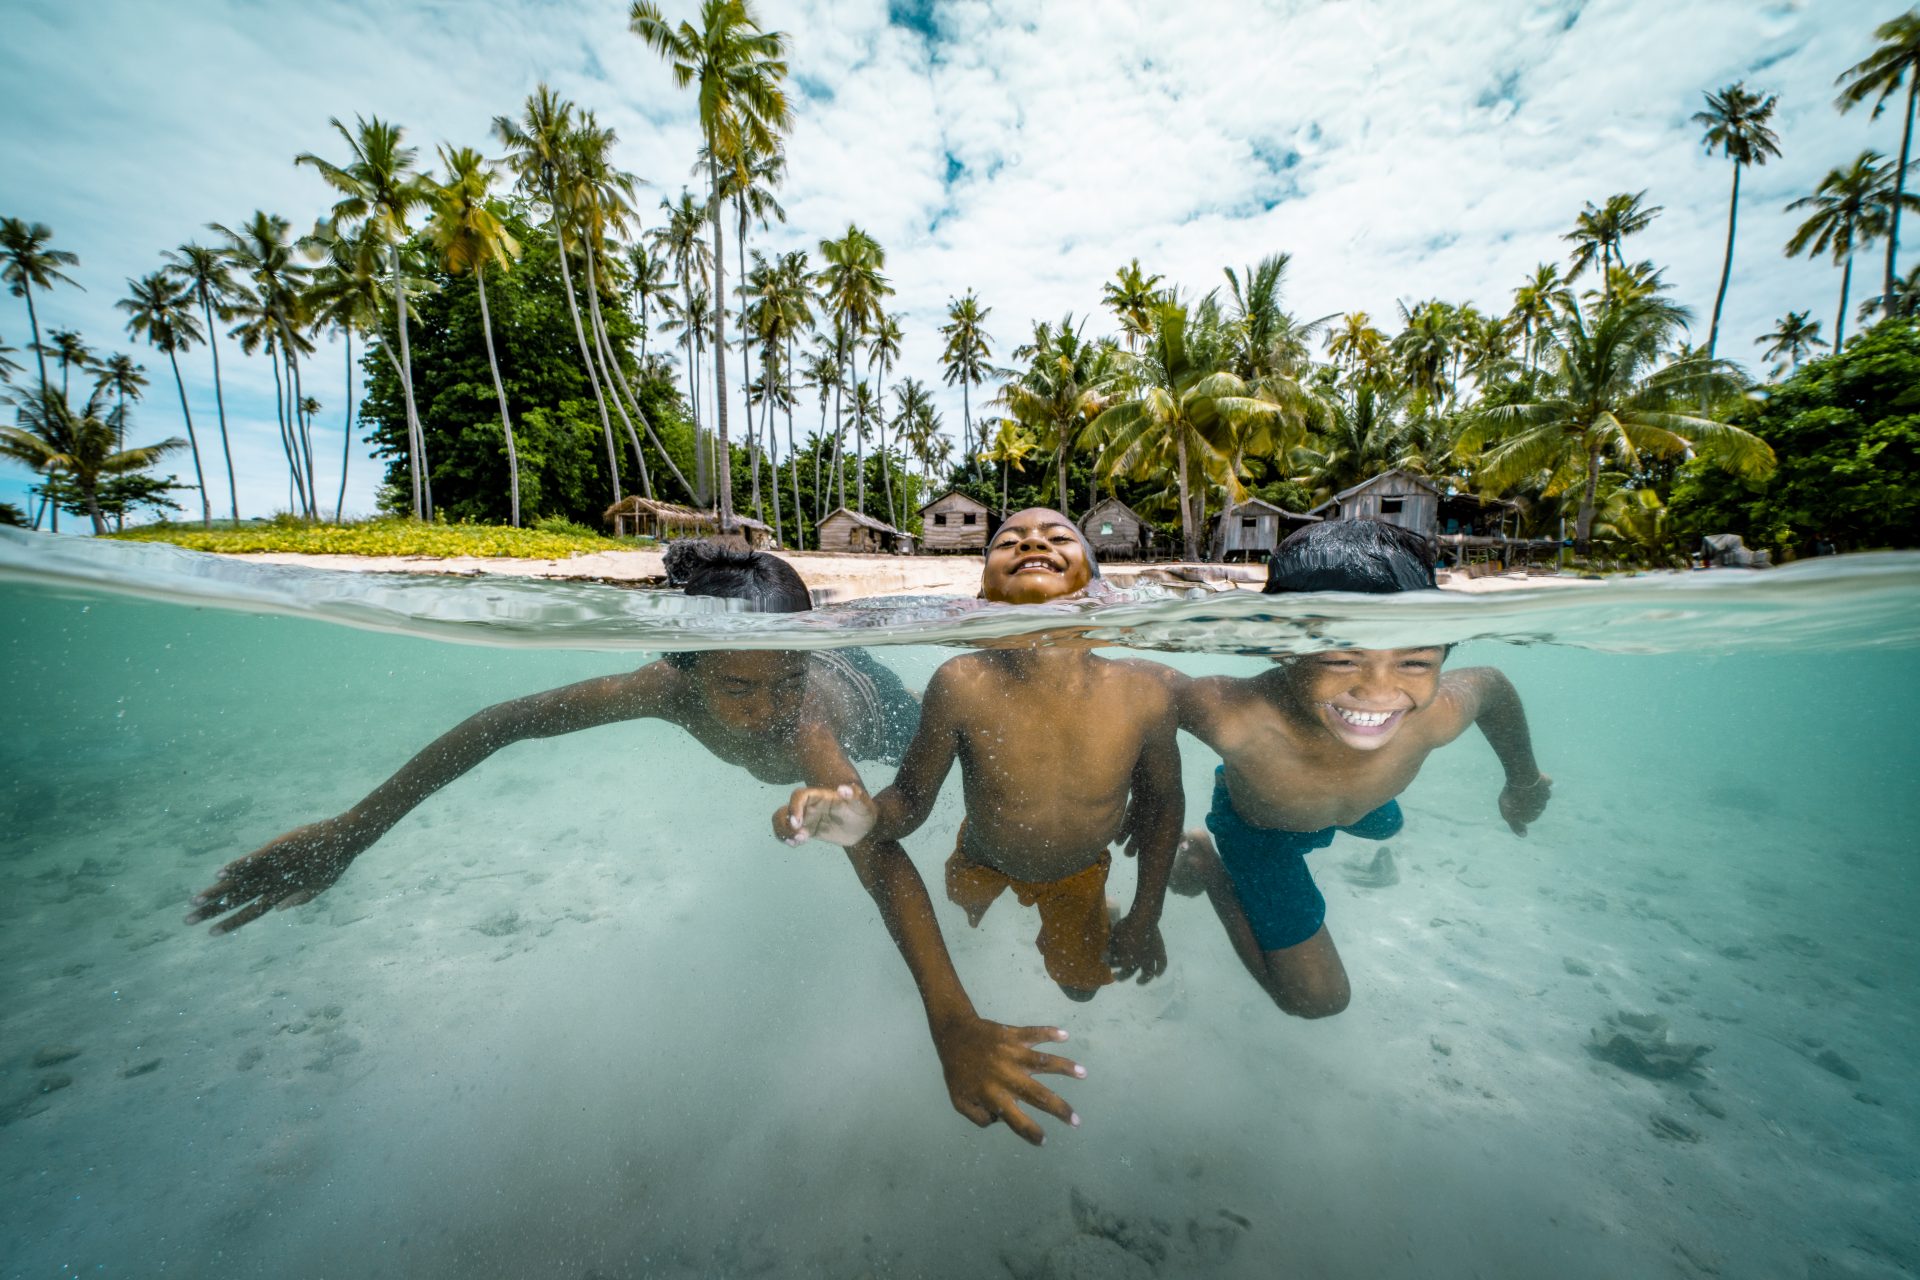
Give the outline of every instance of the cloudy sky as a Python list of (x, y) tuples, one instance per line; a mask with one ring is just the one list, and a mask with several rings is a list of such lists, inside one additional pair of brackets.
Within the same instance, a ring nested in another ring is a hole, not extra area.
[[(1035, 319), (1096, 311), (1101, 283), (1130, 258), (1195, 293), (1221, 284), (1221, 268), (1289, 251), (1288, 306), (1306, 317), (1362, 309), (1391, 331), (1396, 302), (1438, 297), (1499, 311), (1537, 261), (1564, 259), (1562, 237), (1585, 201), (1642, 189), (1665, 213), (1629, 248), (1660, 263), (1704, 330), (1722, 257), (1729, 165), (1700, 146), (1701, 92), (1739, 80), (1778, 95), (1782, 157), (1744, 179), (1739, 246), (1720, 352), (1741, 359), (1786, 310), (1810, 308), (1831, 330), (1839, 270), (1780, 253), (1796, 219), (1782, 208), (1865, 147), (1897, 154), (1898, 120), (1833, 110), (1833, 78), (1869, 51), (1871, 30), (1898, 6), (1854, 0), (1279, 0), (1002, 3), (997, 0), (767, 0), (764, 25), (789, 33), (795, 109), (783, 224), (754, 242), (769, 251), (811, 246), (856, 222), (884, 244), (907, 344), (900, 374), (938, 383), (938, 323), (949, 299), (973, 287), (988, 306), (997, 356), (1019, 341)], [(160, 251), (266, 208), (304, 226), (329, 203), (318, 176), (291, 163), (298, 151), (341, 152), (326, 120), (371, 113), (402, 124), (426, 153), (441, 140), (492, 149), (487, 127), (544, 79), (619, 131), (619, 162), (648, 181), (643, 210), (685, 185), (698, 140), (692, 99), (626, 28), (626, 4), (604, 0), (7, 0), (0, 50), (0, 213), (51, 224), (81, 286), (38, 299), (42, 328), (77, 328), (97, 351), (134, 350), (156, 382), (135, 421), (139, 439), (180, 432), (165, 357), (133, 347), (114, 306), (128, 277), (155, 269)], [(288, 504), (266, 364), (232, 355), (226, 365), (243, 515)], [(339, 374), (318, 381), (322, 492), (338, 483), (342, 398)], [(203, 443), (212, 439), (212, 381), (203, 349), (182, 362)], [(350, 470), (348, 510), (370, 511), (376, 472), (356, 447)], [(0, 294), (0, 338), (26, 347), (25, 306)], [(0, 463), (0, 498), (22, 502), (27, 473)], [(942, 386), (940, 408), (957, 429), (960, 397)], [(693, 15), (695, 0), (665, 0), (669, 19)], [(1871, 291), (1878, 269), (1864, 262), (1855, 279)], [(339, 350), (316, 357), (317, 370), (339, 369)]]

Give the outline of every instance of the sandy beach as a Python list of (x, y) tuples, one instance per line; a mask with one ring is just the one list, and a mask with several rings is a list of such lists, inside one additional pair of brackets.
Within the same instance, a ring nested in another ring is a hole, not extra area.
[[(612, 583), (620, 585), (664, 584), (663, 553), (654, 549), (583, 553), (562, 559), (453, 558), (256, 553), (228, 557), (242, 561), (357, 572), (503, 576)], [(973, 595), (978, 588), (983, 559), (968, 555), (889, 556), (785, 551), (778, 553), (794, 565), (822, 603), (898, 594)], [(1121, 588), (1146, 581), (1221, 589), (1259, 589), (1264, 580), (1264, 566), (1255, 564), (1118, 563), (1102, 566), (1106, 577)], [(1539, 587), (1590, 586), (1594, 580), (1568, 575), (1509, 573), (1475, 577), (1442, 571), (1442, 589), (1478, 594)]]

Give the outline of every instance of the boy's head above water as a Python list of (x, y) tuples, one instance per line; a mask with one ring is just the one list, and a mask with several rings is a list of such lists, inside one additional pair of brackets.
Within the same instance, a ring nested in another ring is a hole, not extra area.
[(1082, 592), (1099, 572), (1091, 550), (1077, 526), (1062, 513), (1046, 508), (1029, 508), (1007, 517), (988, 543), (980, 595), (990, 601), (1013, 604), (1040, 603), (1065, 598)]
[[(796, 723), (807, 689), (808, 655), (801, 651), (744, 650), (672, 653), (665, 656), (670, 665), (697, 675), (707, 711), (719, 724), (741, 733), (781, 731)], [(725, 541), (704, 539), (675, 542), (664, 556), (668, 581), (690, 596), (740, 600), (753, 612), (790, 613), (811, 610), (810, 591), (792, 566), (780, 558)]]
[(1265, 594), (1330, 591), (1365, 593), (1391, 593), (1437, 587), (1432, 552), (1425, 538), (1398, 526), (1370, 520), (1330, 520), (1302, 527), (1284, 540), (1270, 556)]

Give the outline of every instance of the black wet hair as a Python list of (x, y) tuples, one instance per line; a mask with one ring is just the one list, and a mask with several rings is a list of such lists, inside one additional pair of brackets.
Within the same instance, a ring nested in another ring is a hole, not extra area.
[[(804, 581), (788, 562), (770, 554), (725, 541), (702, 539), (671, 543), (663, 556), (668, 584), (682, 588), (686, 595), (741, 600), (754, 612), (791, 613), (811, 610), (811, 596)], [(683, 669), (690, 668), (699, 655), (689, 652), (666, 654), (668, 662)]]
[(1430, 542), (1408, 529), (1378, 521), (1343, 519), (1310, 524), (1292, 533), (1275, 549), (1269, 560), (1265, 594), (1330, 591), (1365, 593), (1387, 593), (1436, 588), (1435, 560)]
[(686, 595), (743, 600), (756, 612), (785, 613), (808, 611), (813, 605), (805, 582), (787, 562), (772, 555), (715, 539), (675, 541), (664, 554), (668, 584), (682, 588)]

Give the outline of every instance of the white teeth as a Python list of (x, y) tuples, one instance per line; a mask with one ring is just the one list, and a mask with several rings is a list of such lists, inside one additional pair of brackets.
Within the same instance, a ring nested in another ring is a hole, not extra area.
[(1396, 712), (1363, 712), (1349, 709), (1332, 704), (1328, 704), (1340, 717), (1348, 723), (1357, 727), (1378, 727), (1386, 723)]

